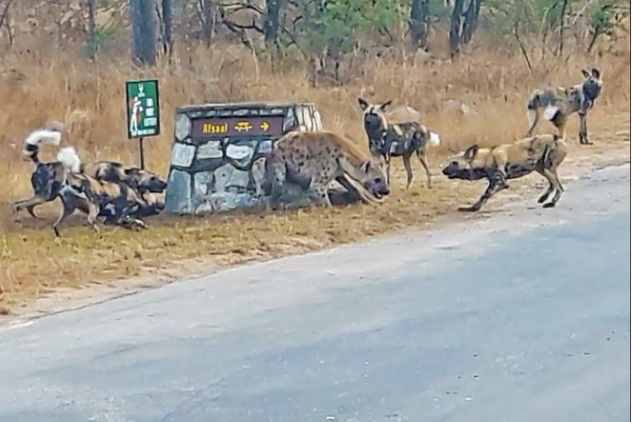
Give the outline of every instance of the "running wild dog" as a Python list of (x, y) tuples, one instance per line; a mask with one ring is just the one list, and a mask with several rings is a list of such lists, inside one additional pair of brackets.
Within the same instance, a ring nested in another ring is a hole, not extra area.
[(389, 124), (385, 113), (392, 100), (379, 105), (371, 104), (359, 96), (358, 102), (363, 112), (363, 121), (365, 130), (368, 137), (369, 148), (374, 157), (380, 157), (386, 165), (387, 182), (390, 186), (390, 169), (391, 157), (402, 157), (407, 174), (407, 189), (411, 186), (414, 177), (410, 161), (412, 155), (416, 154), (427, 175), (427, 186), (431, 188), (431, 174), (429, 169), (426, 151), (427, 145), (437, 146), (441, 143), (439, 135), (430, 131), (423, 125), (416, 121), (412, 121), (396, 124)]
[(364, 154), (350, 141), (336, 134), (326, 131), (301, 132), (293, 130), (277, 140), (265, 161), (265, 179), (263, 189), (265, 194), (270, 197), (270, 201), (273, 208), (279, 203), (284, 189), (288, 185), (292, 185), (307, 193), (310, 200), (318, 205), (332, 206), (328, 193), (328, 186), (334, 179), (352, 193), (357, 194), (364, 203), (375, 203), (381, 201), (390, 191), (385, 181), (385, 175), (381, 166), (373, 163), (369, 154)]
[[(564, 161), (567, 154), (567, 146), (562, 138), (554, 133), (529, 137), (491, 148), (481, 148), (477, 145), (473, 145), (464, 151), (452, 157), (448, 165), (443, 168), (442, 173), (450, 179), (459, 179), (473, 181), (487, 178), (489, 182), (487, 189), (477, 202), (471, 206), (459, 207), (459, 211), (477, 211), (495, 194), (509, 187), (506, 180), (519, 178), (527, 175), (534, 171), (545, 177), (549, 183), (547, 190), (539, 197), (538, 201), (545, 208), (551, 208), (555, 206), (561, 197), (564, 190), (557, 173), (558, 166)], [(546, 202), (552, 193), (555, 193), (550, 201)]]
[(65, 147), (60, 150), (57, 156), (58, 161), (63, 167), (63, 180), (59, 193), (63, 206), (58, 219), (52, 226), (56, 237), (60, 237), (58, 226), (69, 216), (73, 214), (76, 209), (86, 214), (89, 223), (96, 233), (98, 233), (97, 217), (101, 215), (106, 217), (105, 223), (115, 224), (135, 228), (146, 228), (145, 222), (132, 216), (139, 213), (139, 209), (156, 206), (149, 202), (134, 189), (123, 183), (100, 181), (88, 175), (81, 173), (81, 161), (73, 147)]
[(599, 69), (594, 68), (589, 72), (583, 69), (581, 71), (585, 79), (583, 83), (568, 87), (539, 89), (533, 92), (527, 103), (527, 115), (529, 126), (526, 136), (532, 136), (533, 132), (542, 116), (556, 127), (559, 136), (565, 138), (565, 129), (570, 115), (578, 112), (580, 120), (579, 139), (579, 144), (590, 145), (594, 143), (589, 140), (587, 126), (587, 113), (594, 105), (601, 92), (603, 85)]

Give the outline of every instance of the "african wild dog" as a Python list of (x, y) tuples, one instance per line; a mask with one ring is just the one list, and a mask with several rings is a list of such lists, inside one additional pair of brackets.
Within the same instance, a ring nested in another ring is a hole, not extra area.
[(370, 154), (366, 154), (348, 139), (328, 131), (315, 131), (307, 132), (293, 131), (286, 134), (276, 141), (271, 152), (267, 156), (265, 162), (265, 177), (263, 189), (265, 195), (269, 196), (273, 209), (281, 200), (285, 187), (292, 185), (307, 193), (310, 201), (320, 205), (332, 206), (328, 193), (328, 185), (335, 179), (350, 192), (358, 195), (364, 203), (379, 203), (390, 191), (385, 181), (385, 175), (381, 166), (373, 162)]
[[(547, 190), (539, 197), (538, 201), (545, 208), (554, 207), (559, 200), (564, 190), (557, 173), (558, 166), (564, 161), (567, 154), (567, 146), (562, 138), (554, 133), (529, 137), (491, 148), (481, 148), (477, 145), (473, 145), (464, 151), (452, 157), (449, 163), (443, 168), (442, 173), (450, 179), (459, 179), (473, 181), (486, 178), (489, 182), (487, 189), (477, 202), (473, 206), (460, 207), (458, 211), (477, 211), (496, 193), (508, 188), (507, 180), (519, 178), (535, 171), (545, 177), (549, 183)], [(545, 202), (555, 190), (554, 195), (550, 202)]]
[[(34, 211), (35, 206), (54, 201), (58, 197), (64, 178), (65, 171), (62, 164), (58, 161), (43, 163), (38, 158), (39, 146), (47, 144), (59, 145), (61, 138), (61, 133), (59, 127), (51, 129), (39, 129), (33, 132), (25, 139), (22, 153), (25, 160), (30, 160), (36, 165), (31, 177), (31, 183), (34, 193), (31, 198), (14, 202), (13, 206), (14, 212), (18, 212), (22, 209), (26, 209), (31, 216), (38, 218)], [(101, 161), (90, 164), (81, 163), (79, 172), (99, 180), (116, 183), (124, 183), (136, 190), (142, 195), (163, 192), (168, 184), (152, 172), (134, 167), (125, 168), (121, 163), (110, 161)], [(159, 211), (165, 205), (156, 200), (156, 207), (155, 211)]]
[(411, 166), (410, 158), (415, 153), (426, 172), (428, 188), (431, 188), (431, 174), (429, 169), (426, 151), (427, 145), (437, 146), (441, 143), (439, 135), (429, 130), (423, 125), (416, 121), (411, 121), (398, 124), (390, 124), (387, 120), (385, 113), (392, 100), (380, 105), (371, 104), (359, 96), (358, 102), (363, 112), (364, 127), (368, 137), (370, 151), (376, 157), (380, 157), (386, 165), (387, 182), (390, 186), (390, 169), (391, 157), (402, 157), (407, 174), (407, 188), (410, 188), (414, 177)]
[(73, 214), (75, 210), (79, 210), (87, 214), (88, 222), (98, 234), (97, 216), (106, 216), (105, 224), (114, 224), (136, 228), (146, 228), (145, 223), (138, 218), (138, 214), (142, 214), (146, 208), (156, 208), (157, 206), (152, 199), (148, 200), (135, 189), (122, 182), (112, 182), (102, 181), (81, 172), (81, 162), (73, 147), (64, 147), (59, 152), (57, 158), (63, 167), (63, 181), (59, 193), (63, 206), (58, 219), (52, 226), (56, 237), (60, 236), (58, 226), (69, 216)]
[(527, 115), (529, 126), (526, 136), (531, 136), (539, 121), (542, 116), (556, 127), (559, 136), (565, 139), (565, 129), (570, 115), (578, 112), (580, 119), (579, 144), (590, 145), (594, 143), (589, 140), (587, 126), (587, 113), (594, 105), (601, 92), (603, 85), (599, 69), (594, 68), (589, 72), (583, 69), (581, 71), (585, 79), (582, 83), (569, 87), (538, 89), (532, 93), (527, 103)]

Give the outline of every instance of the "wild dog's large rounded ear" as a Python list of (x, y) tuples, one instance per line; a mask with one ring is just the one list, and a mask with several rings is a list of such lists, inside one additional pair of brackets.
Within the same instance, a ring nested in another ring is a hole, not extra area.
[(581, 69), (582, 75), (586, 78), (590, 77), (590, 73), (586, 70), (585, 69)]
[(469, 160), (472, 160), (476, 155), (478, 151), (479, 147), (479, 146), (475, 144), (466, 149), (464, 153), (464, 157)]
[(592, 68), (591, 71), (592, 76), (595, 78), (600, 79), (601, 77), (601, 72), (596, 68)]
[(357, 100), (360, 106), (363, 111), (367, 109), (369, 107), (369, 103), (367, 101), (360, 97), (358, 97)]
[(380, 108), (382, 111), (386, 111), (387, 107), (388, 107), (392, 104), (393, 100), (390, 100), (386, 102), (382, 104), (381, 104)]

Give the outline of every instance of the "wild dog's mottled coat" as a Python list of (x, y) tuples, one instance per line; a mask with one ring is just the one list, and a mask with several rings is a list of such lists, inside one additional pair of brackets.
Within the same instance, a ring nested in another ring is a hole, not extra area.
[(273, 149), (266, 158), (264, 192), (270, 196), (273, 204), (278, 202), (286, 184), (294, 185), (310, 194), (310, 199), (318, 204), (332, 206), (327, 192), (329, 183), (336, 180), (349, 190), (358, 194), (362, 200), (368, 203), (379, 201), (383, 196), (390, 194), (385, 179), (385, 175), (381, 167), (372, 162), (370, 155), (364, 153), (350, 141), (336, 134), (326, 131), (303, 132), (296, 131), (288, 133), (275, 142)]
[(565, 139), (565, 129), (570, 115), (578, 112), (580, 119), (579, 140), (580, 144), (592, 144), (588, 137), (587, 122), (587, 113), (593, 107), (595, 102), (600, 95), (603, 85), (599, 69), (593, 68), (589, 73), (586, 69), (581, 70), (585, 79), (582, 83), (569, 87), (564, 87), (541, 89), (534, 91), (527, 102), (527, 115), (529, 127), (526, 135), (531, 137), (542, 115), (556, 127), (559, 136)]
[[(549, 183), (547, 190), (538, 198), (538, 203), (544, 204), (544, 208), (554, 207), (561, 197), (564, 190), (557, 173), (558, 166), (564, 161), (567, 154), (567, 146), (562, 138), (555, 135), (538, 135), (490, 148), (481, 148), (477, 145), (471, 146), (463, 152), (452, 157), (448, 165), (443, 168), (442, 173), (450, 179), (459, 179), (472, 181), (486, 178), (489, 182), (487, 189), (478, 201), (472, 206), (459, 208), (460, 211), (477, 211), (496, 193), (509, 187), (506, 180), (520, 178), (535, 171), (545, 177)], [(550, 202), (545, 202), (555, 190), (555, 194)]]
[[(55, 200), (59, 195), (65, 175), (64, 167), (60, 161), (45, 163), (40, 162), (38, 156), (39, 146), (47, 143), (58, 145), (61, 138), (61, 131), (51, 124), (56, 129), (42, 129), (34, 131), (24, 141), (23, 156), (35, 164), (35, 168), (31, 176), (31, 184), (35, 194), (30, 198), (14, 202), (13, 206), (15, 213), (25, 208), (32, 217), (38, 218), (34, 211), (36, 206)], [(72, 164), (79, 167), (73, 170), (99, 180), (117, 183), (124, 183), (130, 187), (137, 190), (141, 196), (146, 196), (150, 193), (162, 193), (166, 187), (166, 182), (162, 180), (152, 172), (134, 167), (125, 168), (121, 163), (110, 161), (101, 161), (93, 164), (76, 163)], [(156, 212), (164, 208), (164, 204), (154, 199)]]
[(382, 158), (386, 165), (387, 181), (390, 185), (390, 169), (391, 157), (402, 157), (407, 174), (407, 189), (411, 186), (414, 177), (410, 163), (411, 155), (416, 154), (427, 175), (428, 187), (431, 187), (431, 178), (426, 151), (428, 144), (435, 146), (439, 145), (440, 139), (436, 133), (430, 131), (423, 125), (415, 121), (405, 122), (397, 124), (389, 124), (385, 112), (391, 101), (378, 105), (371, 104), (362, 98), (358, 97), (358, 102), (363, 112), (363, 121), (369, 144), (369, 149), (374, 156)]
[(63, 207), (58, 220), (54, 223), (53, 228), (56, 237), (60, 236), (58, 226), (77, 209), (87, 214), (88, 221), (95, 231), (98, 232), (97, 218), (100, 214), (106, 216), (106, 223), (125, 225), (142, 228), (146, 227), (143, 221), (133, 217), (140, 212), (147, 214), (146, 208), (156, 208), (156, 204), (147, 200), (144, 196), (135, 189), (123, 183), (110, 182), (99, 180), (80, 172), (81, 164), (79, 157), (71, 146), (61, 149), (58, 155), (58, 161), (62, 164), (64, 171), (64, 181), (59, 192)]

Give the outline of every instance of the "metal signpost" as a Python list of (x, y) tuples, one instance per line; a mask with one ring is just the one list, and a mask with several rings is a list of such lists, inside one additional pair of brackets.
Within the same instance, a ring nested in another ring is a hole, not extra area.
[(126, 92), (127, 126), (128, 139), (139, 139), (140, 161), (140, 166), (143, 170), (145, 166), (143, 139), (146, 137), (156, 136), (160, 134), (160, 115), (159, 98), (158, 79), (151, 80), (126, 81)]

